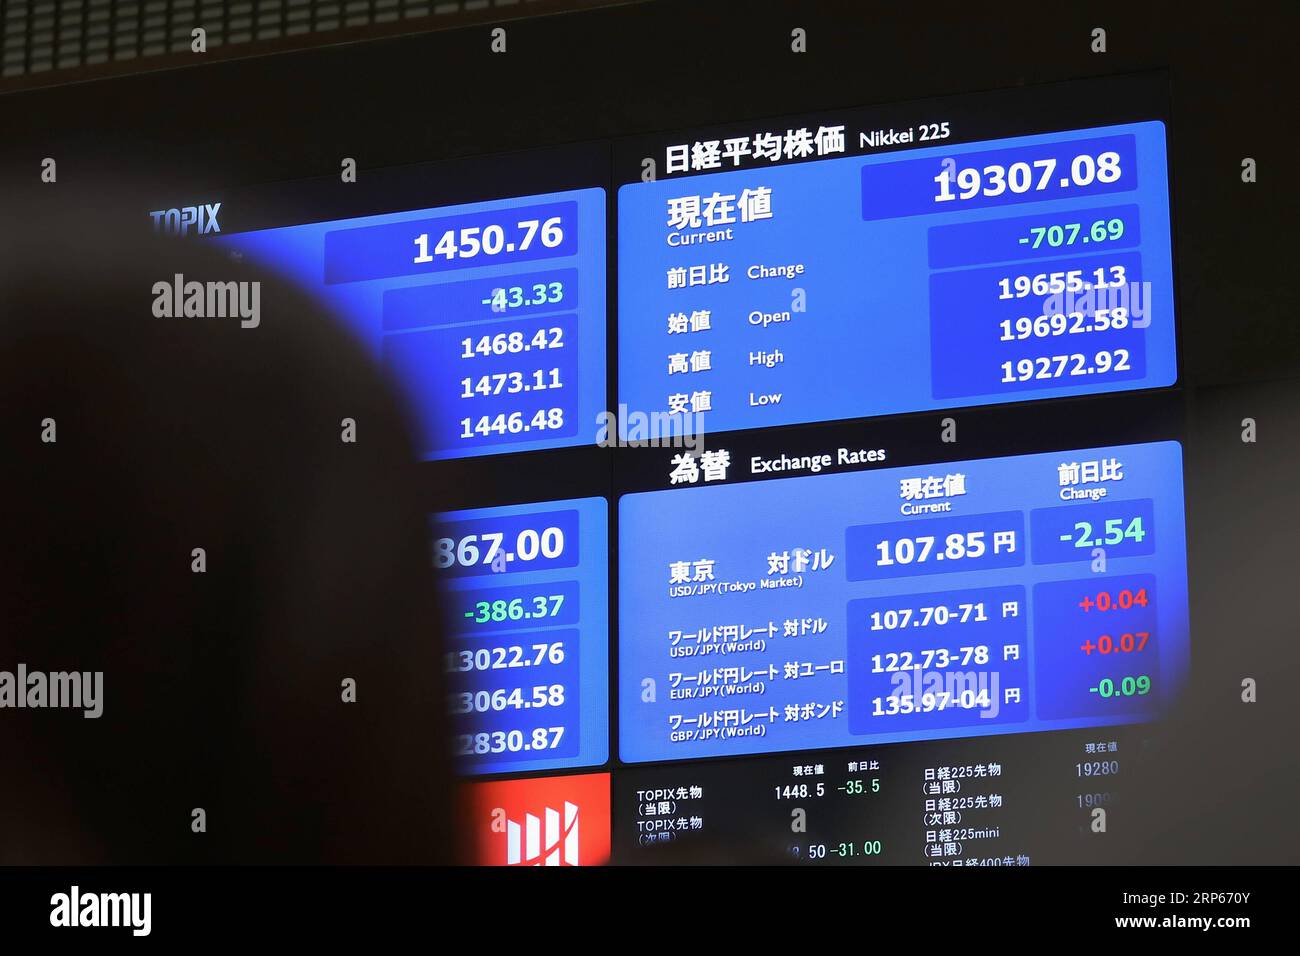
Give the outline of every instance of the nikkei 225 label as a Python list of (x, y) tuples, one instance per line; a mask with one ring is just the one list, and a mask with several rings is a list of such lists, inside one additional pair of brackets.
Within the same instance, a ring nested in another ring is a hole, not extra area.
[(608, 757), (608, 591), (607, 503), (600, 497), (444, 513), (433, 518), (433, 558), (450, 635), (444, 658), (454, 736), (453, 749), (461, 773), (484, 774), (599, 765)]
[(1188, 649), (1186, 560), (1180, 447), (1166, 442), (631, 494), (620, 499), (619, 669), (620, 757), (637, 762), (1104, 725), (1153, 718), (1171, 697), (1186, 668)]
[(320, 295), (371, 348), (402, 387), (418, 426), (419, 452), (424, 459), (446, 459), (591, 443), (605, 398), (605, 193), (594, 188), (223, 236), (219, 241), (269, 264)]
[(1160, 121), (1133, 124), (717, 173), (622, 186), (619, 195), (619, 401), (630, 408), (671, 415), (720, 431), (1169, 385), (1177, 380), (1165, 132)]

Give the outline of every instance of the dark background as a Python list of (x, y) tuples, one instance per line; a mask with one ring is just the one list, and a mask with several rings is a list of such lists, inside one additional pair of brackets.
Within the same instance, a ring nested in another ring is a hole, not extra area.
[[(1275, 295), (1287, 271), (1296, 201), (1287, 167), (1296, 153), (1293, 63), (1297, 7), (1285, 2), (1230, 6), (1171, 2), (1063, 4), (1004, 2), (987, 8), (965, 4), (868, 4), (820, 2), (656, 2), (507, 23), (509, 53), (490, 54), (488, 26), (226, 62), (1, 96), (5, 187), (36, 186), (42, 157), (58, 159), (61, 184), (72, 185), (110, 170), (136, 179), (163, 177), (180, 190), (337, 175), (342, 157), (354, 157), (362, 169), (799, 113), (1158, 68), (1169, 69), (1175, 118), (1171, 142), (1183, 324), (1187, 381), (1200, 387), (1300, 375), (1300, 331)], [(1240, 162), (1247, 155), (1260, 162), (1259, 182), (1247, 187), (1240, 181)], [(790, 53), (790, 29), (808, 31), (808, 54)], [(1090, 53), (1092, 28), (1107, 29), (1108, 53)]]
[[(1294, 44), (1300, 20), (1295, 3), (1204, 5), (1187, 3), (997, 4), (710, 3), (662, 1), (507, 23), (509, 54), (490, 54), (488, 26), (217, 63), (0, 96), (0, 192), (35, 193), (43, 156), (58, 159), (59, 188), (80, 191), (92, 205), (113, 182), (165, 185), (168, 194), (202, 193), (223, 187), (337, 176), (343, 156), (357, 159), (364, 190), (368, 170), (792, 114), (1155, 69), (1167, 70), (1171, 92), (1170, 158), (1183, 371), (1176, 399), (1184, 409), (1194, 681), (1187, 714), (1149, 795), (1159, 834), (1137, 854), (1199, 862), (1294, 862), (1300, 858), (1300, 828), (1292, 812), (1300, 724), (1290, 700), (1300, 661), (1295, 605), (1300, 509), (1300, 329), (1291, 287), (1296, 249)], [(1142, 428), (1143, 404), (1053, 403), (1015, 420), (1035, 444), (1068, 443), (1072, 419), (1108, 413), (1123, 416), (1115, 434)], [(1240, 704), (1241, 678), (1259, 680), (1259, 704)], [(789, 52), (793, 27), (808, 31), (808, 53)], [(1108, 53), (1090, 52), (1092, 28), (1107, 30)], [(1258, 161), (1258, 183), (1241, 182), (1242, 158)], [(1240, 441), (1244, 417), (1258, 421), (1258, 443)]]

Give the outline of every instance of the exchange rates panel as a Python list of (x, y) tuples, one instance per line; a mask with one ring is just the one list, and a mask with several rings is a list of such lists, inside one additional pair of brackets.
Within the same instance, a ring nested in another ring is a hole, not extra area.
[[(917, 148), (851, 156), (855, 130), (838, 125), (691, 144), (680, 163), (703, 174), (621, 186), (618, 199), (619, 399), (626, 408), (664, 417), (658, 431), (723, 431), (1172, 385), (1177, 379), (1165, 125), (1155, 120), (945, 145), (946, 125), (909, 132)], [(753, 165), (763, 149), (772, 163)]]
[(605, 190), (593, 188), (232, 234), (217, 240), (286, 274), (326, 302), (374, 352), (402, 388), (416, 420), (420, 456), (430, 461), (589, 443), (605, 400)]
[(434, 518), (433, 562), (440, 582), (450, 634), (445, 657), (456, 759), (463, 774), (518, 772), (604, 764), (608, 754), (608, 573), (607, 504), (604, 498), (581, 499), (450, 512)]
[(1106, 725), (1151, 719), (1169, 701), (1185, 670), (1188, 652), (1186, 560), (1180, 445), (1164, 442), (624, 495), (620, 502), (619, 615), (620, 757), (636, 762)]

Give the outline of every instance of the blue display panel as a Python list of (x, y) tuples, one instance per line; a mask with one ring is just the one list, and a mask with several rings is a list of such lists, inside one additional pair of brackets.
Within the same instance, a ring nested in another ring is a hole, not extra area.
[(601, 497), (452, 512), (434, 517), (434, 558), (451, 632), (445, 657), (456, 759), (463, 774), (485, 774), (602, 765), (608, 757), (608, 571), (607, 502)]
[(400, 383), (417, 422), (421, 458), (448, 459), (594, 442), (597, 418), (605, 403), (605, 193), (590, 189), (233, 234), (215, 240), (284, 272), (334, 308)]
[(632, 494), (620, 500), (619, 617), (620, 757), (631, 762), (757, 753), (934, 738), (1097, 726), (1151, 719), (1167, 704), (1186, 671), (1189, 649), (1181, 448), (1175, 441)]
[(619, 193), (619, 401), (630, 410), (681, 417), (693, 431), (721, 431), (1170, 385), (1177, 379), (1165, 128), (1154, 121), (717, 173), (622, 186)]

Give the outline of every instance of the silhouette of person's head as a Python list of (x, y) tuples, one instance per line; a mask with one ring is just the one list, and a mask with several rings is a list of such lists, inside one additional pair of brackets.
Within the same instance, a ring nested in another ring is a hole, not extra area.
[[(322, 307), (288, 284), (201, 241), (151, 238), (107, 215), (104, 221), (59, 215), (47, 207), (0, 236), (0, 401), (4, 454), (0, 487), (0, 672), (102, 672), (101, 715), (88, 720), (80, 709), (0, 709), (0, 863), (347, 862), (439, 862), (453, 859), (453, 787), (447, 756), (439, 629), (427, 541), (429, 512), (437, 504), (418, 481), (404, 415), (378, 369)], [(153, 286), (179, 276), (198, 281), (260, 282), (258, 327), (245, 328), (238, 317), (158, 317)], [(355, 423), (355, 442), (344, 441), (345, 418)]]

